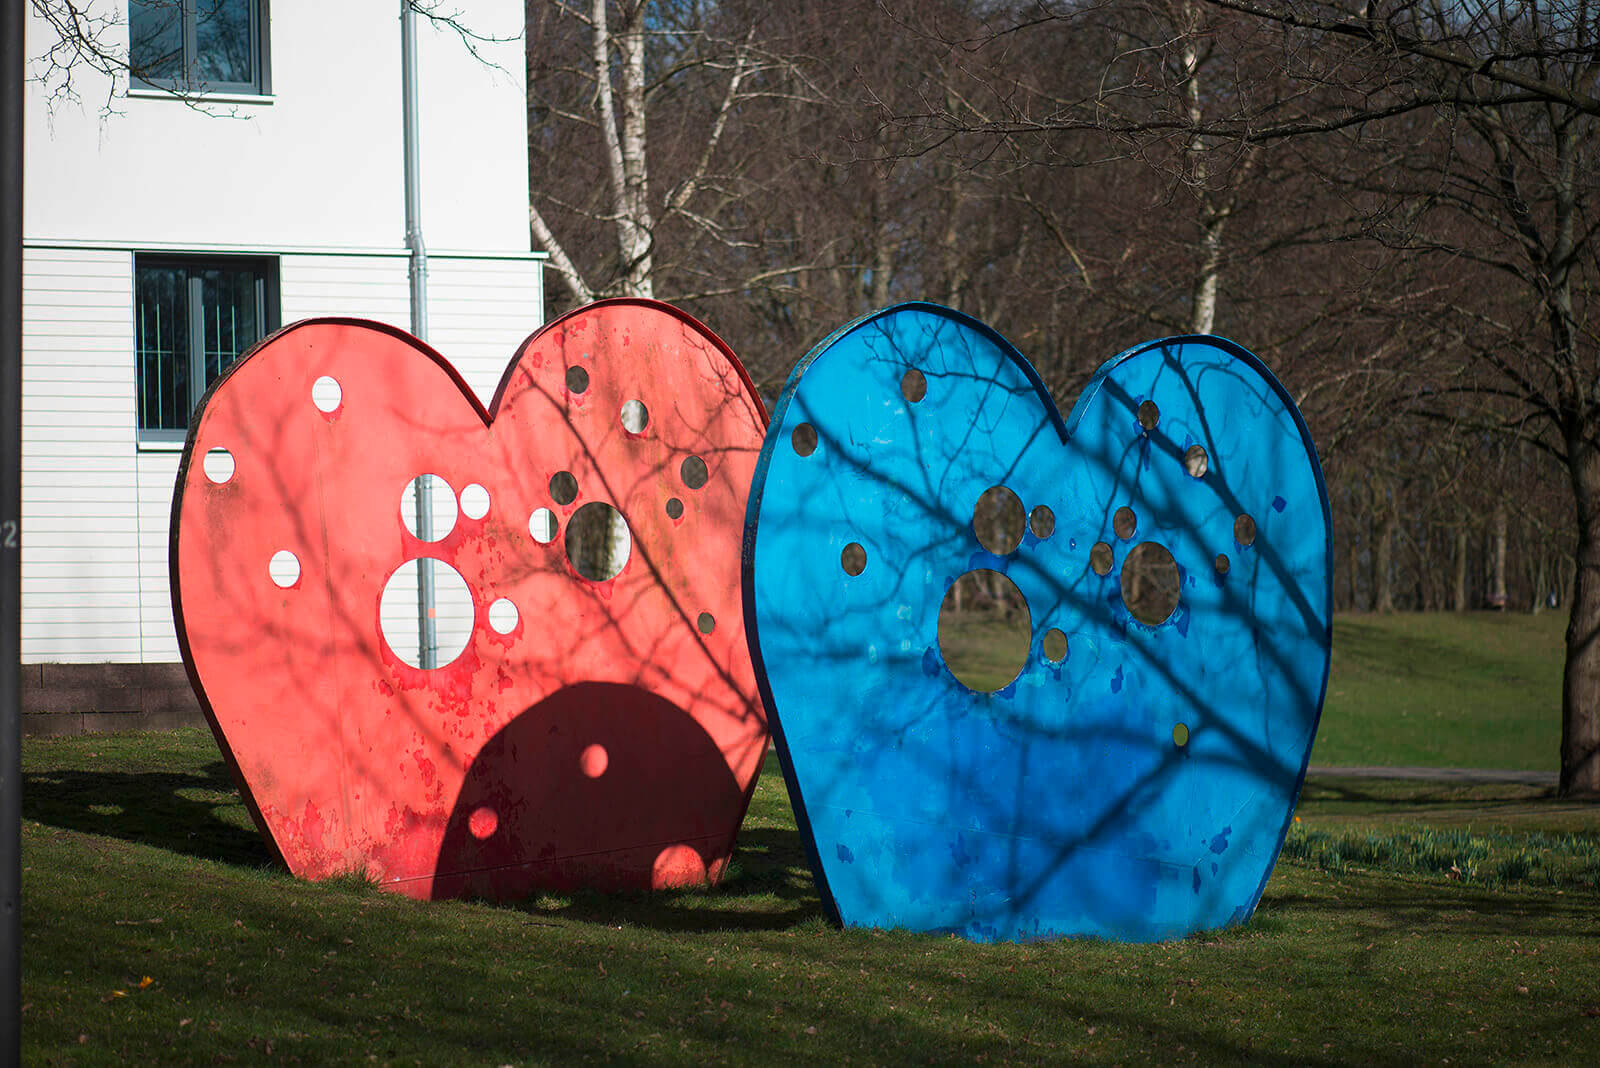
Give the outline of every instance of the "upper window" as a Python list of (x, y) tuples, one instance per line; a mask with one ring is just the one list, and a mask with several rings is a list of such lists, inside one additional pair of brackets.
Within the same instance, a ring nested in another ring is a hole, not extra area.
[(146, 442), (183, 441), (191, 413), (213, 381), (242, 354), (278, 325), (276, 260), (235, 257), (165, 257), (140, 255), (135, 257), (135, 334), (139, 439)]
[(228, 92), (257, 94), (267, 92), (266, 68), (265, 0), (129, 0), (130, 64), (136, 81), (185, 92)]

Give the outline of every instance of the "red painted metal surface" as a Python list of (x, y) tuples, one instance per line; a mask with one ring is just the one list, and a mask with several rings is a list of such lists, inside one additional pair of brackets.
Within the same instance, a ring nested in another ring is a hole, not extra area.
[[(412, 897), (519, 896), (536, 887), (654, 888), (717, 879), (726, 865), (769, 737), (746, 645), (739, 589), (739, 554), (746, 498), (765, 429), (765, 412), (736, 358), (714, 335), (680, 311), (650, 301), (593, 304), (547, 326), (521, 347), (487, 413), (444, 359), (406, 333), (351, 319), (297, 323), (266, 340), (216, 384), (191, 427), (174, 504), (170, 569), (178, 634), (193, 683), (257, 822), (293, 873), (311, 878), (358, 870)], [(426, 555), (445, 562), (464, 578), (474, 605), (474, 628), (461, 655), (433, 671), (408, 666), (381, 635), (380, 598), (400, 565)], [(590, 501), (610, 502), (624, 514), (632, 540), (624, 567), (606, 582), (581, 578), (565, 552), (567, 519)], [(466, 507), (442, 540), (420, 542), (401, 519), (404, 487), (422, 474), (438, 474), (458, 493), (474, 483), (488, 490), (488, 511), (474, 520)], [(517, 623), (504, 635), (488, 624), (488, 606), (503, 598), (517, 607)], [(298, 559), (299, 576), (284, 588), (268, 573), (271, 559), (284, 551)], [(338, 382), (338, 406), (326, 412), (313, 403), (313, 385), (326, 376)], [(217, 448), (232, 454), (232, 476), (215, 482), (202, 459)], [(530, 533), (530, 516), (549, 508), (560, 526), (547, 543)], [(622, 422), (623, 405), (642, 401), (649, 421), (637, 434)], [(561, 504), (550, 484), (559, 471), (575, 476), (577, 498)], [(702, 458), (710, 477), (698, 488), (685, 483), (684, 460)]]

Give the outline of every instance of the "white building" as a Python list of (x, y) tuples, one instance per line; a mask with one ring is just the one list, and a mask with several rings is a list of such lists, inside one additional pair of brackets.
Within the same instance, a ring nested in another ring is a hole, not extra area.
[[(175, 644), (167, 571), (169, 513), (184, 429), (207, 380), (265, 332), (298, 319), (322, 315), (362, 316), (408, 327), (399, 0), (94, 0), (77, 5), (104, 20), (102, 38), (149, 78), (103, 77), (82, 61), (71, 67), (74, 101), (55, 93), (60, 79), (30, 81), (26, 106), (23, 332), (23, 443), (22, 652), (25, 712), (146, 713), (122, 723), (154, 724), (199, 717)], [(454, 29), (418, 20), (423, 224), (429, 255), (429, 342), (454, 363), (486, 402), (517, 345), (543, 321), (541, 255), (530, 251), (522, 6), (510, 0), (452, 0), (483, 58), (474, 58)], [(58, 34), (29, 7), (26, 44), (37, 75)]]

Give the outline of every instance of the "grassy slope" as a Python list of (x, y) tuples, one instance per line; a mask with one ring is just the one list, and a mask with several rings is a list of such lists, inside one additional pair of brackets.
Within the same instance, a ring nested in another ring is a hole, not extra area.
[[(1242, 930), (1153, 947), (1091, 942), (992, 947), (910, 934), (834, 930), (823, 924), (780, 778), (770, 761), (743, 832), (734, 876), (716, 891), (622, 897), (544, 895), (519, 907), (410, 902), (350, 881), (305, 885), (271, 868), (204, 732), (37, 741), (25, 745), (24, 900), (24, 1057), (28, 1063), (194, 1063), (219, 1059), (452, 1064), (567, 1063), (581, 1058), (662, 1061), (1284, 1060), (1303, 1063), (1429, 1059), (1594, 1063), (1600, 1056), (1600, 991), (1593, 985), (1600, 933), (1600, 892), (1588, 878), (1562, 886), (1518, 885), (1498, 892), (1427, 871), (1321, 870), (1312, 862), (1281, 862), (1254, 922)], [(1592, 855), (1600, 845), (1592, 811), (1557, 805), (1525, 787), (1498, 787), (1482, 798), (1462, 787), (1330, 781), (1307, 789), (1300, 828), (1361, 829), (1444, 815), (1446, 824), (1487, 805), (1504, 830), (1576, 829)]]
[(1521, 613), (1421, 614), (1342, 616), (1335, 620), (1333, 661), (1328, 693), (1312, 759), (1314, 764), (1473, 767), (1555, 771), (1559, 765), (1560, 716), (1565, 613), (1549, 612), (1534, 616)]

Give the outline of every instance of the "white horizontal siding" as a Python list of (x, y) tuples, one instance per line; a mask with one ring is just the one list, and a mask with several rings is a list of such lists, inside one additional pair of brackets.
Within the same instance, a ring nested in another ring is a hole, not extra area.
[(170, 516), (181, 452), (138, 452), (137, 475), (139, 521), (138, 539), (141, 634), (145, 662), (169, 662), (181, 659), (171, 607), (168, 563)]
[(132, 353), (132, 257), (129, 252), (27, 248), (24, 254), (23, 355), (23, 428), (22, 662), (136, 661), (140, 659), (139, 514), (135, 481), (135, 374)]
[(487, 406), (505, 370), (520, 344), (544, 322), (542, 261), (441, 257), (429, 260), (429, 313), (430, 343), (453, 364)]

